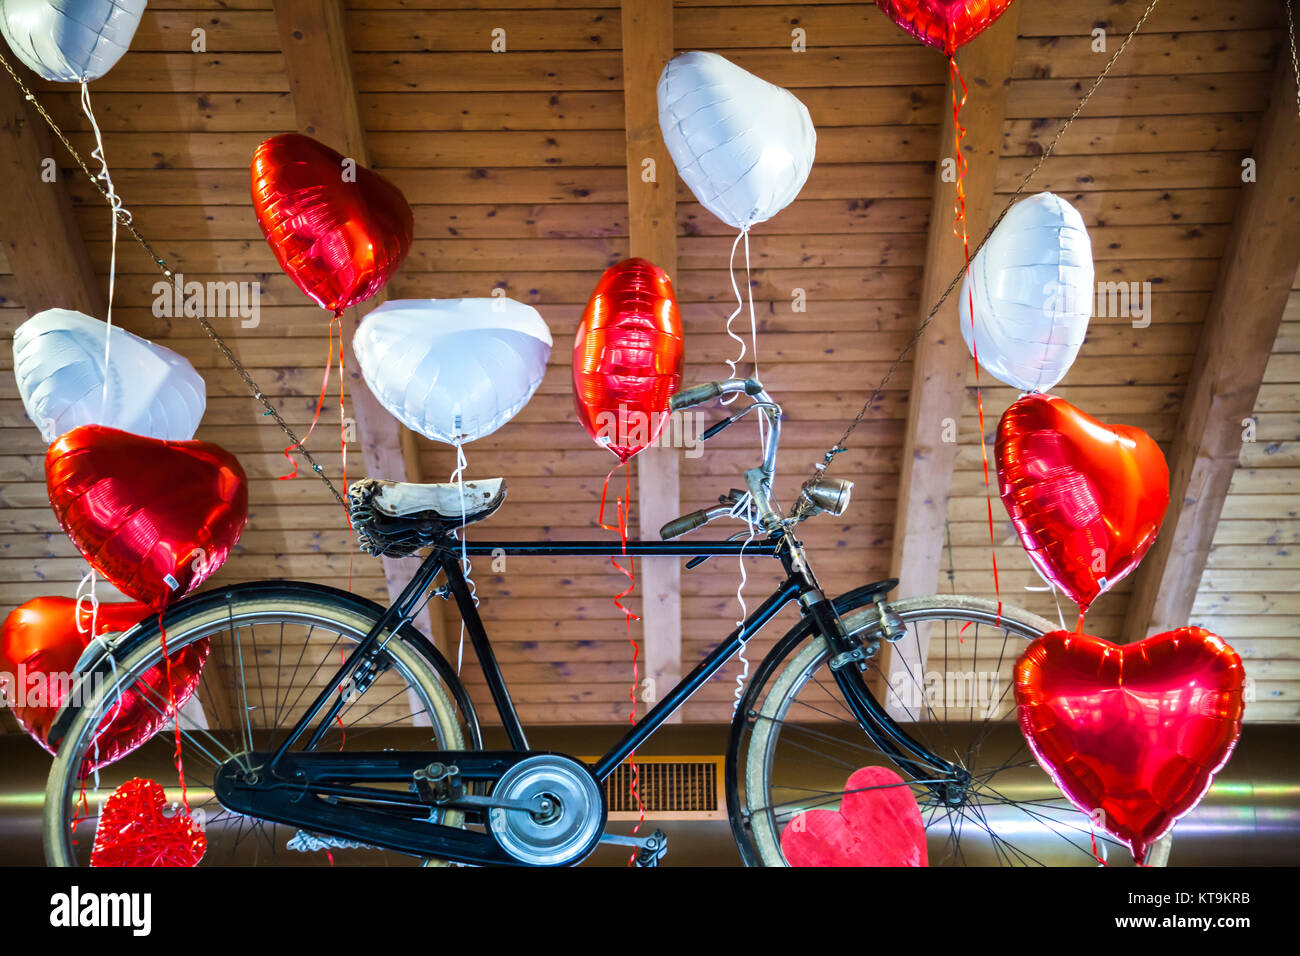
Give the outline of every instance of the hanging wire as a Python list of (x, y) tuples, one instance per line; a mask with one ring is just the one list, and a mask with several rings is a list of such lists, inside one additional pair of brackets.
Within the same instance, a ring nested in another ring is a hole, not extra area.
[(1287, 19), (1290, 50), (1294, 74), (1296, 78), (1297, 94), (1297, 109), (1300, 113), (1300, 57), (1297, 52), (1296, 34), (1292, 6), (1292, 0), (1286, 0), (1285, 5)]
[[(1025, 176), (971, 254), (976, 255), (1019, 199), (1030, 182), (1054, 152), (1058, 144), (1145, 23), (1161, 0), (1152, 0), (1119, 47), (1111, 57)], [(949, 296), (963, 279), (965, 272), (964, 267), (956, 274), (887, 370), (882, 379), (834, 446), (826, 452), (823, 461), (814, 467), (814, 476), (831, 464), (834, 458), (845, 451), (847, 440), (874, 407), (893, 375), (921, 338)]]
[[(116, 218), (146, 252), (165, 278), (173, 279), (173, 270), (136, 227), (128, 211), (120, 206), (121, 200), (104, 186), (58, 124), (19, 75), (6, 57), (0, 52), (0, 64), (13, 80), (23, 95), (58, 139), (80, 168), (92, 185), (114, 210)], [(265, 412), (282, 430), (327, 488), (338, 504), (346, 510), (347, 504), (342, 494), (324, 472), (322, 467), (306, 449), (302, 448), (299, 438), (270, 401), (222, 337), (203, 315), (195, 316), (205, 333), (239, 375), (251, 393), (265, 408)]]

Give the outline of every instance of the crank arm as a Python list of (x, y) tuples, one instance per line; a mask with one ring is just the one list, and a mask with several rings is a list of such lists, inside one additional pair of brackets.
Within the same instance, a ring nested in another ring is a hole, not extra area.
[(599, 842), (608, 845), (634, 847), (639, 849), (656, 848), (663, 836), (662, 831), (658, 831), (645, 837), (608, 833), (601, 835)]
[(488, 796), (465, 794), (455, 799), (436, 805), (461, 809), (486, 810), (496, 808), (533, 814), (547, 814), (552, 809), (551, 802), (540, 796), (531, 803), (501, 800)]
[(600, 840), (602, 844), (631, 847), (637, 850), (635, 858), (637, 867), (657, 867), (667, 851), (667, 836), (662, 829), (656, 829), (652, 834), (642, 837), (637, 836), (605, 833)]

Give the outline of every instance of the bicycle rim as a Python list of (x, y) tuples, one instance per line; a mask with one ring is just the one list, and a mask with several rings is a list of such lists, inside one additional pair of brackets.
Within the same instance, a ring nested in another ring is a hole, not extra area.
[[(796, 649), (756, 695), (747, 715), (748, 737), (742, 750), (743, 805), (757, 863), (788, 866), (780, 841), (786, 827), (807, 822), (807, 811), (840, 809), (849, 775), (866, 766), (886, 766), (898, 772), (916, 799), (925, 829), (929, 865), (1098, 865), (1099, 861), (1131, 862), (1127, 849), (1104, 833), (1064, 798), (1030, 753), (1016, 722), (1010, 670), (1026, 644), (1051, 625), (1027, 613), (1005, 608), (1000, 616), (992, 602), (958, 597), (903, 600), (891, 606), (907, 624), (906, 634), (862, 676), (912, 739), (971, 774), (971, 783), (958, 804), (935, 793), (940, 774), (928, 778), (901, 770), (871, 742), (847, 708), (829, 668), (829, 655), (822, 641), (809, 639)], [(846, 615), (845, 623), (856, 636), (868, 639), (878, 632), (878, 615), (870, 608)]]

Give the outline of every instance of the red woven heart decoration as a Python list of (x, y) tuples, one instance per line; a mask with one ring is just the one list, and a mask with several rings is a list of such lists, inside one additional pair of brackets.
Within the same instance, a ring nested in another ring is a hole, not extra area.
[(192, 867), (198, 865), (206, 850), (206, 838), (189, 811), (178, 808), (171, 814), (166, 813), (166, 796), (162, 785), (149, 779), (135, 778), (120, 785), (105, 802), (100, 814), (90, 864), (96, 867)]
[(849, 866), (928, 866), (928, 860), (924, 826), (918, 805), (909, 785), (894, 771), (886, 767), (872, 766), (856, 770), (847, 781), (840, 810), (812, 810), (794, 816), (781, 835), (782, 850), (789, 865), (804, 867)]

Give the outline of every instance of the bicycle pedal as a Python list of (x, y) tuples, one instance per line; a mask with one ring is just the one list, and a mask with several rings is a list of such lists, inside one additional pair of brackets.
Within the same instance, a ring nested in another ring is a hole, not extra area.
[(658, 867), (667, 850), (667, 836), (661, 829), (657, 828), (637, 854), (633, 865), (637, 867)]
[(651, 835), (643, 837), (605, 833), (599, 842), (609, 845), (632, 847), (636, 849), (633, 865), (637, 867), (657, 867), (667, 851), (667, 836), (662, 829), (656, 829)]

